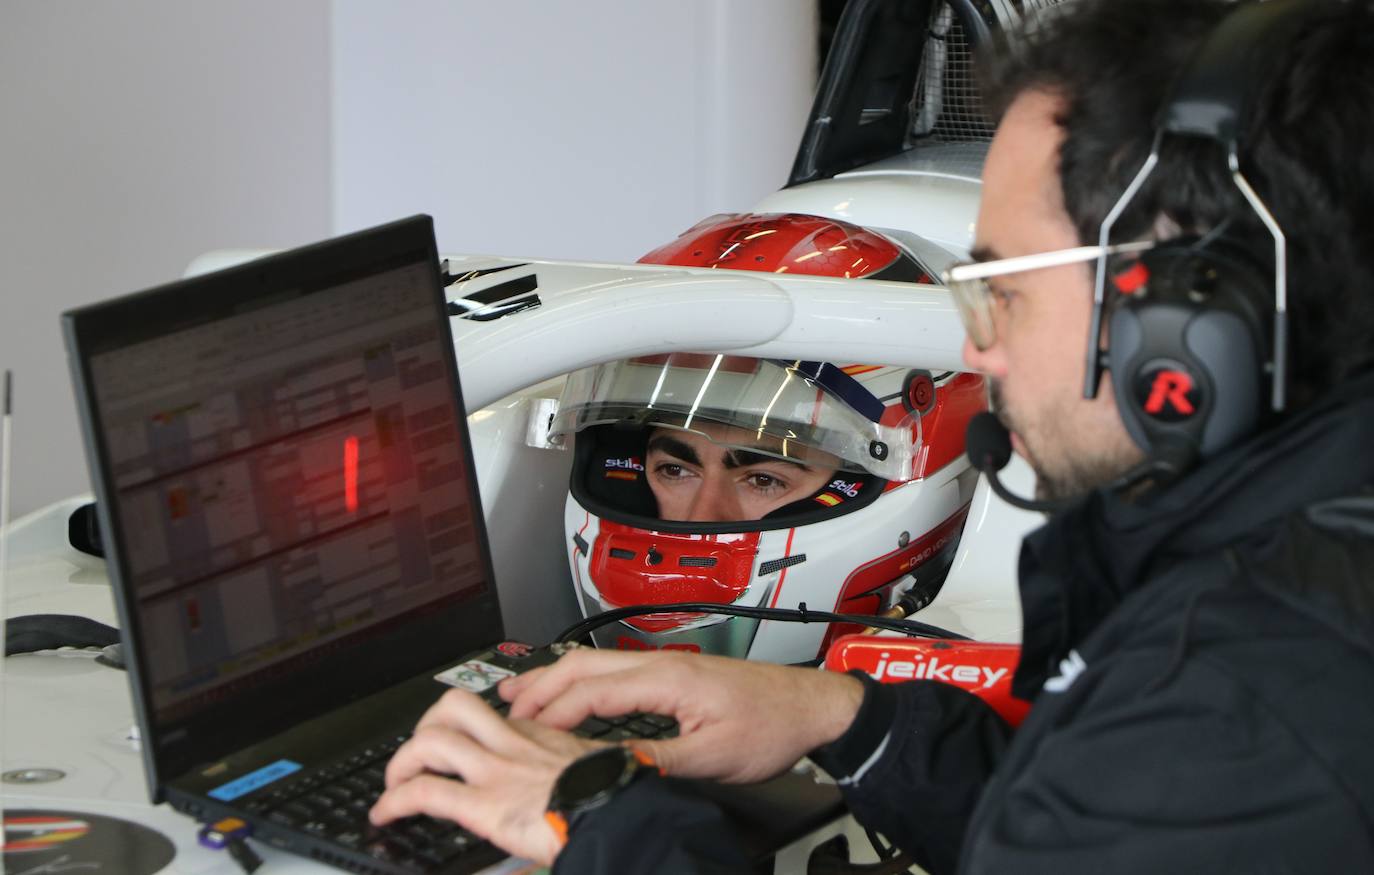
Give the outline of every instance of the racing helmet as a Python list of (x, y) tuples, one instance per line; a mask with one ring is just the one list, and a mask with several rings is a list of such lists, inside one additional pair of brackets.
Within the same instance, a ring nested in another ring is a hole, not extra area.
[(811, 215), (788, 213), (719, 214), (703, 220), (674, 240), (640, 258), (641, 263), (757, 271), (923, 283), (934, 283), (933, 275), (911, 252), (888, 236), (845, 222)]
[[(888, 609), (901, 594), (920, 606), (935, 596), (954, 554), (977, 476), (964, 457), (963, 436), (968, 419), (986, 406), (981, 376), (876, 365), (774, 360), (732, 355), (672, 353), (607, 362), (569, 374), (550, 429), (555, 440), (572, 441), (573, 465), (565, 515), (571, 570), (580, 606), (586, 617), (623, 607), (687, 602), (873, 614)], [(881, 234), (810, 215), (714, 216), (641, 261), (828, 274), (847, 267), (851, 276), (927, 276), (917, 260)], [(677, 649), (785, 662), (807, 662), (823, 654), (832, 639), (858, 626), (790, 623), (693, 611), (646, 613), (603, 626), (592, 634), (598, 646), (625, 649)], [(804, 257), (815, 252), (849, 251), (845, 261)]]

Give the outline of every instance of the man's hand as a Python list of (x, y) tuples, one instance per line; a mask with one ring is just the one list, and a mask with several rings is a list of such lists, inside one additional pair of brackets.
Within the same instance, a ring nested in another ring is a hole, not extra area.
[(634, 742), (648, 751), (665, 774), (742, 783), (764, 780), (786, 770), (810, 750), (838, 738), (852, 723), (864, 696), (861, 682), (848, 675), (688, 653), (575, 650), (551, 666), (505, 680), (498, 692), (512, 704), (511, 717), (529, 718), (551, 727), (571, 728), (590, 715), (609, 716), (639, 711), (670, 716), (679, 721), (680, 735), (678, 739)]
[(549, 866), (562, 846), (544, 817), (555, 779), (573, 759), (601, 745), (528, 721), (503, 719), (474, 694), (452, 689), (425, 713), (410, 740), (400, 747), (386, 768), (386, 790), (371, 811), (371, 821), (380, 826), (402, 817), (422, 814), (453, 821), (515, 855)]

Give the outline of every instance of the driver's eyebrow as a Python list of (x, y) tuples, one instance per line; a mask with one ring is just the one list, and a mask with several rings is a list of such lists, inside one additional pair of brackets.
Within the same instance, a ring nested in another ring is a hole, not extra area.
[(672, 437), (659, 435), (651, 439), (646, 447), (648, 451), (660, 451), (693, 465), (701, 467), (701, 461), (695, 450), (689, 445)]
[(773, 455), (741, 449), (726, 451), (723, 461), (726, 468), (731, 469), (762, 463), (775, 462), (792, 465), (803, 471), (812, 471), (810, 467), (802, 462), (791, 459), (783, 459)]

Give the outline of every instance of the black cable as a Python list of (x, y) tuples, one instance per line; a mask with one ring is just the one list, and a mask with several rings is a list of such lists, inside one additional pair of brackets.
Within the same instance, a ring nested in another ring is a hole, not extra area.
[(909, 855), (899, 852), (894, 856), (871, 863), (856, 863), (849, 860), (847, 843), (821, 845), (815, 850), (808, 862), (806, 871), (808, 875), (899, 875), (910, 871), (914, 863)]
[(873, 849), (877, 855), (880, 862), (894, 859), (900, 854), (900, 850), (894, 846), (889, 846), (874, 830), (865, 827), (864, 831)]
[(582, 640), (595, 629), (630, 617), (661, 613), (708, 613), (757, 619), (790, 622), (836, 622), (851, 623), (898, 632), (915, 637), (969, 640), (966, 636), (918, 621), (879, 616), (842, 614), (808, 610), (803, 603), (796, 609), (749, 607), (708, 603), (671, 603), (667, 604), (640, 605), (611, 610), (580, 621), (567, 628), (556, 637), (555, 644)]

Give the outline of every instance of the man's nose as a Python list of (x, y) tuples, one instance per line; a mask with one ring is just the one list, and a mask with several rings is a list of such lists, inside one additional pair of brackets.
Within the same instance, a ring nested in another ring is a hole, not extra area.
[(962, 347), (962, 356), (965, 363), (970, 369), (990, 376), (999, 377), (1003, 376), (999, 370), (1002, 366), (1002, 356), (999, 343), (995, 342), (986, 350), (979, 350), (966, 334)]
[(736, 521), (742, 519), (742, 510), (734, 491), (728, 474), (706, 475), (694, 496), (688, 519), (695, 521)]

